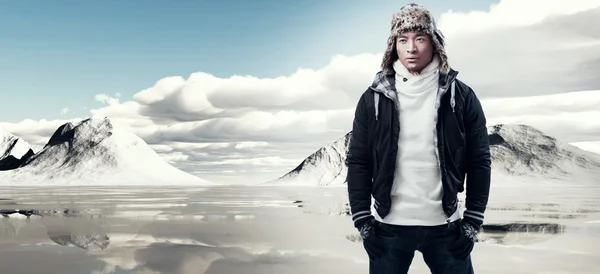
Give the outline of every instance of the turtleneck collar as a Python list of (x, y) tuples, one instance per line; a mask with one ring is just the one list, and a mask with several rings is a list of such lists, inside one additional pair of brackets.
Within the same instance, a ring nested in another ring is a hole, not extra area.
[(440, 59), (436, 54), (430, 63), (419, 73), (411, 74), (398, 59), (394, 64), (394, 69), (396, 70), (395, 79), (395, 84), (396, 92), (408, 95), (415, 96), (429, 92), (434, 92), (438, 89), (439, 76), (438, 74), (440, 66)]
[(411, 74), (408, 70), (400, 61), (401, 60), (396, 60), (393, 65), (397, 77), (410, 79), (415, 77), (420, 78), (435, 72), (435, 71), (439, 69), (440, 65), (440, 59), (438, 54), (434, 54), (432, 61), (419, 73)]

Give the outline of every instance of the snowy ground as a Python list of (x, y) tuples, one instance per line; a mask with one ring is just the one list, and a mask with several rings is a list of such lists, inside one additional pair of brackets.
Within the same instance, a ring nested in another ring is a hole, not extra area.
[[(225, 273), (231, 274), (276, 273), (368, 273), (366, 256), (360, 243), (349, 241), (356, 232), (348, 216), (344, 216), (346, 191), (345, 187), (212, 187), (180, 188), (71, 187), (67, 188), (9, 187), (0, 188), (1, 197), (0, 204), (1, 209), (39, 209), (46, 217), (33, 216), (28, 220), (14, 213), (8, 218), (0, 217), (0, 264), (3, 273)], [(497, 233), (483, 235), (483, 242), (477, 244), (473, 256), (476, 273), (600, 273), (600, 187), (570, 187), (551, 185), (531, 187), (513, 186), (492, 189), (486, 224), (523, 223), (544, 224), (545, 233), (524, 232), (503, 234)], [(429, 273), (418, 252), (409, 273)], [(566, 225), (564, 229), (557, 232), (554, 224)], [(67, 213), (59, 209), (71, 209)]]

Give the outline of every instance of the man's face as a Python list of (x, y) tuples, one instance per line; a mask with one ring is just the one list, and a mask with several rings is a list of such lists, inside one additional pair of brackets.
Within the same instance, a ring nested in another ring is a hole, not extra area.
[(421, 71), (426, 66), (427, 66), (432, 59), (434, 46), (430, 36), (422, 32), (404, 32), (396, 38), (396, 51), (401, 63), (412, 73)]

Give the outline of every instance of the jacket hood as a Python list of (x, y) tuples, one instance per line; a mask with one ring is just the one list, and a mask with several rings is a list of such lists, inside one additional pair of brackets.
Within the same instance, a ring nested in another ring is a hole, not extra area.
[[(389, 97), (396, 97), (395, 78), (394, 74), (390, 75), (383, 71), (376, 72), (376, 74), (370, 86), (371, 89), (375, 91), (383, 94)], [(458, 71), (451, 68), (449, 68), (447, 74), (439, 74), (439, 86), (441, 90), (448, 90), (448, 84), (452, 82), (458, 75)]]
[[(378, 110), (379, 94), (382, 94), (393, 101), (398, 106), (399, 105), (395, 84), (395, 75), (386, 74), (384, 71), (379, 71), (375, 76), (374, 80), (369, 88), (374, 91), (374, 104), (376, 121), (378, 118)], [(436, 110), (439, 106), (441, 101), (441, 96), (450, 89), (451, 93), (450, 103), (454, 112), (455, 100), (455, 92), (454, 85), (450, 86), (450, 84), (453, 84), (459, 72), (450, 68), (447, 74), (439, 74), (438, 93), (435, 106)]]

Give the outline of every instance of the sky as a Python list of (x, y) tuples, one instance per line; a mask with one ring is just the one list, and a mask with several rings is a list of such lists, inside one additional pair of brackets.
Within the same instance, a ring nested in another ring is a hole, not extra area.
[[(96, 1), (0, 1), (0, 114), (0, 126), (29, 142), (36, 149), (42, 148), (57, 127), (64, 123), (89, 117), (109, 117), (113, 123), (137, 134), (172, 165), (206, 179), (222, 183), (257, 182), (275, 179), (297, 166), (305, 157), (340, 138), (350, 130), (356, 101), (378, 70), (388, 34), (391, 14), (408, 1), (266, 1)], [(472, 87), (483, 102), (489, 124), (516, 123), (531, 125), (559, 139), (593, 151), (600, 151), (600, 62), (600, 2), (593, 0), (569, 1), (548, 0), (456, 1), (430, 1), (416, 1), (430, 9), (446, 38), (450, 65), (459, 72), (459, 78)]]

